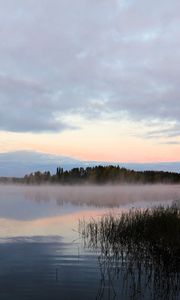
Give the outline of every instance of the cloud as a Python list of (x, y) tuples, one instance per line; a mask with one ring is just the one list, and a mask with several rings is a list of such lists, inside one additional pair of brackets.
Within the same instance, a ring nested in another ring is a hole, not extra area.
[[(84, 0), (51, 0), (32, 0), (20, 1), (0, 0), (1, 9), (0, 14), (0, 54), (0, 129), (12, 131), (59, 131), (76, 127), (73, 118), (73, 114), (79, 114), (85, 118), (114, 117), (118, 118), (123, 113), (131, 119), (138, 121), (155, 119), (179, 122), (180, 118), (179, 102), (180, 96), (179, 82), (180, 74), (179, 64), (180, 58), (180, 34), (178, 29), (180, 25), (179, 15), (180, 3), (176, 0), (171, 3), (167, 1), (146, 1), (138, 0), (134, 1)], [(63, 121), (66, 115), (72, 116), (70, 125)]]
[(55, 108), (55, 103), (49, 101), (48, 94), (48, 90), (42, 87), (38, 82), (34, 82), (25, 80), (21, 80), (0, 76), (0, 97), (1, 101), (0, 116), (0, 129), (2, 130), (26, 132), (33, 131), (31, 132), (52, 131), (61, 131), (67, 129), (75, 129), (76, 127), (61, 121), (57, 118)]
[(171, 145), (180, 145), (180, 141), (173, 141), (175, 140), (171, 141), (164, 142), (164, 144)]
[(179, 138), (180, 136), (180, 130), (179, 123), (175, 123), (177, 124), (172, 124), (169, 126), (167, 127), (166, 125), (165, 127), (161, 125), (162, 128), (159, 128), (161, 127), (155, 129), (149, 130), (144, 134), (143, 135), (144, 138), (153, 139), (169, 139), (162, 143), (169, 144), (179, 144), (180, 142), (180, 141), (176, 140), (175, 142), (174, 138)]

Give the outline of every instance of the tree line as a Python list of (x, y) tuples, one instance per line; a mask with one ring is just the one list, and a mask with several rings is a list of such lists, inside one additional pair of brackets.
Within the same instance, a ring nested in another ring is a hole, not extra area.
[(43, 172), (38, 171), (24, 176), (19, 182), (30, 184), (52, 183), (67, 184), (83, 184), (85, 183), (98, 184), (115, 183), (113, 184), (124, 183), (180, 183), (180, 173), (159, 171), (136, 171), (127, 169), (122, 167), (109, 165), (110, 166), (99, 166), (83, 168), (84, 167), (77, 168), (73, 168), (70, 170), (64, 170), (60, 167), (57, 167), (56, 173), (52, 175), (49, 171)]

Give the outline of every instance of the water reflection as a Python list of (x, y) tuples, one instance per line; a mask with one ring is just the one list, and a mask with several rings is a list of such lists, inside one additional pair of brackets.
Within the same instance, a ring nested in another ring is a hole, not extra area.
[(49, 239), (42, 237), (37, 237), (35, 238), (21, 238), (7, 241), (0, 246), (0, 256), (1, 260), (0, 269), (0, 299), (18, 300), (31, 299), (35, 300), (48, 299), (65, 299), (69, 300), (74, 299), (95, 299), (98, 279), (96, 256), (80, 252), (76, 243), (64, 243), (62, 239), (58, 237), (50, 237)]
[(101, 283), (99, 287), (96, 299), (104, 299), (105, 292), (108, 288), (109, 294), (108, 299), (131, 299), (135, 300), (146, 299), (155, 299), (178, 300), (180, 292), (180, 283), (179, 270), (173, 270), (168, 268), (164, 268), (163, 264), (153, 265), (149, 262), (145, 262), (141, 260), (137, 260), (134, 255), (130, 260), (126, 261), (122, 261), (122, 256), (103, 254), (102, 253), (98, 258), (101, 277)]
[(113, 207), (121, 205), (127, 205), (139, 202), (142, 204), (143, 202), (148, 203), (165, 202), (171, 200), (180, 199), (180, 185), (162, 185), (159, 184), (155, 185), (118, 185), (92, 186), (88, 185), (76, 186), (60, 186), (56, 185), (37, 186), (0, 186), (1, 202), (4, 199), (27, 200), (31, 200), (37, 203), (41, 204), (42, 202), (47, 204), (52, 201), (61, 206), (65, 203), (70, 203), (74, 205), (84, 205), (100, 207)]
[(131, 207), (145, 207), (160, 203), (168, 204), (180, 197), (180, 187), (159, 185), (153, 186), (139, 186), (134, 186), (69, 186), (32, 186), (0, 186), (0, 300), (43, 299), (116, 299), (121, 295), (123, 300), (129, 299), (129, 293), (122, 292), (131, 289), (132, 280), (130, 285), (123, 289), (122, 271), (124, 267), (120, 266), (118, 260), (101, 256), (90, 249), (84, 249), (78, 234), (78, 223), (80, 219), (88, 220), (92, 218), (96, 219), (110, 211), (117, 212), (127, 210)]
[(70, 242), (78, 238), (78, 232), (77, 234), (78, 224), (78, 220), (84, 218), (89, 219), (92, 215), (95, 219), (108, 211), (106, 209), (100, 210), (101, 209), (92, 210), (94, 209), (89, 210), (85, 209), (76, 211), (72, 213), (67, 213), (67, 208), (66, 206), (65, 211), (61, 210), (57, 216), (52, 216), (32, 219), (30, 220), (21, 220), (5, 218), (0, 218), (0, 238), (13, 237), (22, 237), (45, 236), (51, 236), (55, 235), (63, 237), (65, 241)]
[(111, 209), (120, 210), (132, 207), (145, 207), (160, 203), (168, 204), (173, 200), (180, 198), (180, 187), (176, 185), (174, 186), (157, 185), (151, 186), (147, 185), (143, 186), (141, 185), (129, 186), (125, 185), (123, 186), (32, 186), (0, 186), (0, 237), (13, 236), (18, 236), (59, 235), (65, 238), (69, 237), (69, 241), (76, 238), (72, 229), (77, 229), (78, 220), (83, 217), (87, 219), (91, 217), (96, 218), (97, 215), (101, 215)]
[(119, 299), (120, 296), (123, 299), (157, 299), (178, 300), (180, 293), (180, 211), (178, 203), (174, 204), (170, 207), (164, 208), (161, 207), (149, 210), (132, 210), (119, 216), (108, 215), (96, 221), (92, 219), (90, 222), (80, 221), (80, 231), (86, 247), (95, 251), (99, 251), (98, 259), (101, 276), (101, 284), (98, 295), (98, 299), (103, 299), (105, 289), (108, 286), (111, 293), (110, 299)]

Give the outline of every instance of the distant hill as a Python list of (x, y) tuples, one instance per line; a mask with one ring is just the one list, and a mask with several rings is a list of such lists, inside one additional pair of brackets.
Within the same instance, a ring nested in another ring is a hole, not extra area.
[(180, 173), (180, 162), (174, 162), (152, 163), (131, 163), (113, 162), (91, 161), (83, 161), (69, 157), (42, 153), (41, 152), (25, 151), (17, 151), (13, 152), (0, 153), (0, 176), (10, 176), (8, 177), (14, 176), (21, 177), (32, 172), (36, 172), (38, 170), (42, 172), (49, 170), (51, 173), (55, 173), (57, 166), (61, 166), (65, 170), (69, 170), (76, 167), (84, 167), (100, 165), (106, 166), (107, 165), (119, 165), (128, 169), (132, 169), (138, 171), (150, 170), (159, 171), (164, 171), (175, 172)]

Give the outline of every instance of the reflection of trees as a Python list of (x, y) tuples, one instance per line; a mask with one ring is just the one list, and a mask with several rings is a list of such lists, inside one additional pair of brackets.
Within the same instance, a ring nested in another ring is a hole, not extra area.
[[(94, 249), (99, 249), (100, 253), (99, 258), (99, 264), (101, 277), (99, 291), (98, 289), (97, 299), (106, 299), (104, 295), (106, 294), (107, 299), (116, 299), (120, 297), (123, 299), (158, 299), (177, 300), (180, 292), (180, 211), (177, 207), (161, 208), (151, 210), (147, 210), (143, 212), (137, 211), (122, 215), (121, 218), (116, 219), (112, 216), (104, 217), (99, 222), (93, 221), (87, 224), (80, 222), (80, 230), (87, 246)], [(107, 289), (111, 291), (107, 297)]]
[(166, 185), (168, 186), (156, 185), (152, 186), (135, 185), (103, 186), (56, 186), (58, 185), (50, 186), (27, 186), (22, 189), (26, 198), (38, 202), (45, 202), (52, 201), (56, 200), (57, 205), (61, 206), (65, 203), (69, 203), (80, 206), (83, 205), (99, 207), (117, 207), (120, 205), (132, 204), (136, 202), (143, 202), (151, 203), (157, 201), (167, 201), (175, 199), (180, 198), (180, 190), (178, 186)]

